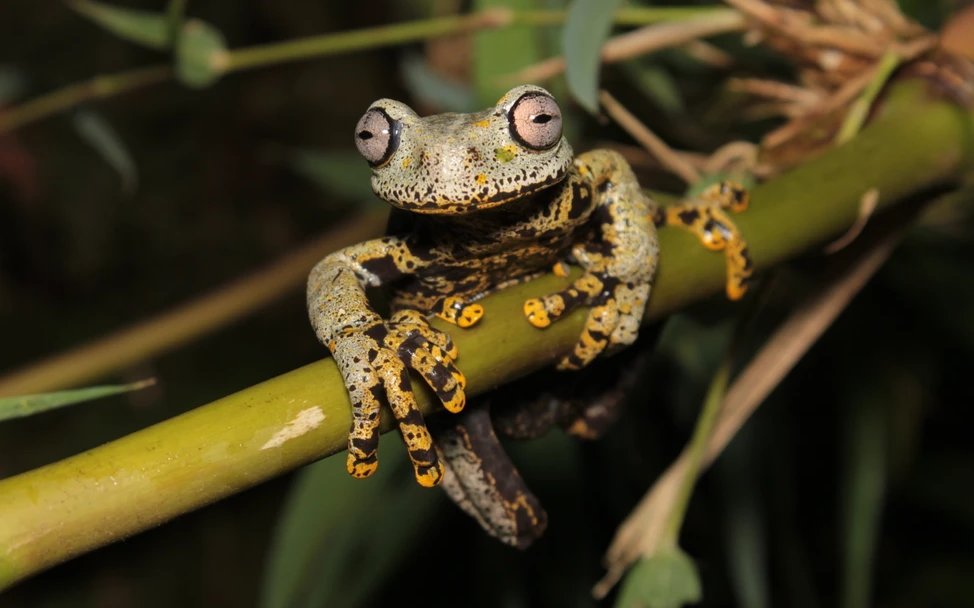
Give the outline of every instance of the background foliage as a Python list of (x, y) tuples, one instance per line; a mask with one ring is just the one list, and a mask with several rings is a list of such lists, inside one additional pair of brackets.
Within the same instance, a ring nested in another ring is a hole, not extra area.
[[(373, 203), (366, 169), (352, 154), (351, 127), (374, 98), (406, 99), (421, 113), (479, 107), (497, 97), (496, 77), (558, 53), (561, 29), (528, 26), (429, 43), (350, 54), (231, 75), (202, 90), (166, 83), (88, 105), (0, 136), (0, 369), (13, 368), (161, 311), (246, 272)], [(974, 503), (970, 483), (974, 462), (963, 414), (974, 395), (968, 376), (974, 348), (974, 286), (968, 277), (974, 245), (969, 214), (951, 207), (915, 230), (887, 266), (777, 391), (697, 488), (680, 543), (698, 563), (706, 605), (961, 605), (974, 601)], [(415, 487), (407, 470), (393, 465), (399, 450), (386, 438), (382, 475), (365, 485), (346, 478), (339, 459), (330, 459), (54, 569), (0, 595), (0, 606), (363, 605), (401, 601), (406, 594), (447, 606), (464, 597), (479, 605), (590, 605), (589, 588), (601, 575), (600, 558), (616, 526), (685, 442), (737, 310), (718, 299), (675, 317), (660, 328), (654, 356), (623, 420), (600, 443), (582, 444), (553, 433), (541, 440), (511, 447), (515, 460), (550, 512), (551, 528), (534, 550), (520, 553), (498, 546), (436, 493)], [(0, 424), (0, 477), (35, 468), (179, 413), (176, 408), (205, 402), (323, 356), (306, 322), (302, 293), (296, 292), (258, 315), (173, 353), (135, 364), (116, 380), (159, 379), (147, 390)], [(157, 63), (161, 54), (111, 35), (64, 5), (21, 2), (0, 7), (0, 105), (9, 105), (89, 76)], [(670, 50), (603, 70), (603, 83), (669, 142), (680, 148), (709, 150), (730, 139), (759, 136), (768, 121), (740, 121), (741, 100), (720, 92), (727, 74)], [(217, 27), (231, 48), (424, 17), (454, 8), (452, 2), (213, 2), (188, 4), (189, 14)], [(761, 325), (773, 325), (829, 262), (814, 256), (775, 273)], [(571, 105), (567, 127), (577, 149), (630, 143), (619, 131)], [(717, 43), (741, 55), (739, 69), (756, 74), (787, 75), (783, 61), (726, 36)], [(947, 1), (902, 3), (928, 26), (937, 27), (955, 7)], [(645, 185), (674, 190), (680, 184), (650, 164), (636, 164)], [(477, 9), (494, 4), (528, 8), (562, 3), (476, 1)], [(159, 11), (160, 2), (118, 2), (122, 6)], [(564, 80), (549, 87), (568, 100)]]

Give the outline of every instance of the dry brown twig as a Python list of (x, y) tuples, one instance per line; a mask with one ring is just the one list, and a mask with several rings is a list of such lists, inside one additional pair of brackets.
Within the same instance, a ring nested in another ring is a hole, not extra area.
[(660, 162), (662, 166), (678, 176), (687, 184), (692, 184), (700, 180), (700, 175), (692, 163), (688, 161), (684, 153), (674, 150), (650, 130), (646, 125), (630, 112), (608, 92), (604, 90), (600, 92), (599, 100), (602, 107), (611, 118), (625, 130), (656, 159)]
[[(743, 16), (734, 12), (724, 12), (679, 22), (654, 24), (612, 37), (603, 45), (601, 55), (603, 63), (613, 63), (648, 54), (661, 49), (684, 45), (705, 37), (744, 30), (747, 24)], [(565, 71), (565, 58), (560, 56), (539, 62), (503, 78), (505, 83), (540, 82), (551, 78)]]
[[(792, 85), (770, 81), (745, 79), (733, 81), (730, 87), (772, 101), (764, 110), (772, 109), (788, 119), (782, 126), (766, 134), (762, 142), (766, 158), (783, 170), (822, 148), (833, 144), (832, 137), (850, 107), (879, 77), (887, 78), (890, 74), (880, 69), (884, 55), (894, 52), (898, 65), (913, 62), (915, 66), (930, 59), (938, 47), (938, 38), (902, 14), (893, 0), (824, 0), (802, 3), (797, 7), (766, 0), (725, 0), (750, 18), (752, 24), (747, 37), (752, 42), (760, 41), (783, 53), (799, 67), (799, 85)], [(788, 154), (778, 150), (793, 148)]]
[[(783, 322), (731, 385), (724, 398), (713, 432), (708, 440), (701, 470), (710, 465), (722, 452), (747, 420), (889, 257), (898, 242), (901, 232), (897, 232), (877, 243), (855, 261), (840, 277), (826, 285), (817, 296), (805, 303)], [(644, 556), (649, 556), (658, 550), (679, 488), (688, 473), (689, 445), (658, 479), (618, 529), (605, 557), (606, 574), (592, 589), (595, 598), (603, 598), (633, 563)]]

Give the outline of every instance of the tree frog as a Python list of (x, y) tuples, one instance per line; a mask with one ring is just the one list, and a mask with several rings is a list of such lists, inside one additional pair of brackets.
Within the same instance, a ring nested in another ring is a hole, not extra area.
[[(543, 329), (579, 305), (590, 309), (576, 345), (556, 364), (560, 370), (582, 369), (601, 354), (630, 344), (636, 339), (659, 259), (656, 226), (673, 223), (693, 231), (707, 247), (726, 251), (728, 271), (727, 292), (732, 299), (742, 296), (752, 269), (745, 244), (726, 212), (746, 209), (748, 193), (738, 185), (724, 182), (711, 187), (698, 200), (661, 209), (643, 192), (626, 160), (614, 151), (596, 150), (576, 155), (562, 133), (562, 113), (556, 100), (543, 88), (527, 85), (510, 89), (492, 108), (469, 114), (452, 113), (421, 117), (404, 103), (384, 98), (372, 103), (355, 128), (355, 144), (371, 167), (373, 191), (394, 207), (388, 235), (329, 254), (313, 268), (308, 281), (307, 302), (311, 323), (318, 338), (331, 352), (344, 379), (354, 412), (348, 443), (347, 468), (352, 477), (366, 478), (376, 470), (381, 407), (388, 406), (398, 423), (419, 485), (431, 487), (446, 479), (447, 492), (469, 512), (471, 499), (483, 525), (504, 541), (521, 546), (534, 535), (518, 528), (543, 528), (543, 511), (517, 487), (502, 488), (491, 496), (477, 498), (479, 483), (463, 484), (473, 476), (490, 477), (494, 485), (507, 483), (482, 471), (461, 471), (464, 451), (481, 458), (497, 444), (488, 422), (474, 416), (466, 427), (445, 434), (444, 445), (439, 446), (418, 409), (410, 388), (411, 371), (427, 383), (449, 413), (465, 410), (465, 378), (456, 365), (458, 352), (449, 335), (430, 327), (430, 314), (463, 328), (474, 326), (486, 312), (478, 300), (499, 288), (574, 264), (584, 273), (563, 290), (524, 302), (525, 323)], [(391, 316), (382, 319), (366, 297), (366, 287), (391, 287)]]

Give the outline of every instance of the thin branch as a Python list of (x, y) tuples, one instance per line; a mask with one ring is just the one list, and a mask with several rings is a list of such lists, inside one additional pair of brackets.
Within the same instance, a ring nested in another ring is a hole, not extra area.
[[(606, 64), (615, 63), (660, 50), (689, 43), (698, 39), (723, 33), (737, 32), (746, 29), (746, 21), (738, 11), (728, 10), (721, 10), (683, 21), (650, 25), (639, 29), (612, 37), (603, 45), (601, 53), (602, 62)], [(503, 83), (539, 82), (547, 80), (563, 72), (565, 68), (565, 60), (562, 55), (542, 61), (499, 79)]]
[(603, 108), (610, 117), (625, 130), (667, 169), (679, 176), (685, 183), (690, 184), (696, 183), (700, 179), (700, 175), (693, 166), (678, 152), (669, 147), (664, 141), (653, 133), (646, 125), (630, 112), (609, 93), (602, 89), (599, 99)]

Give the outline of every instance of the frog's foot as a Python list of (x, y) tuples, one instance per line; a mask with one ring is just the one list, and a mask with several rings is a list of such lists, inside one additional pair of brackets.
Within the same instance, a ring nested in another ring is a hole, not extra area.
[(524, 549), (542, 535), (547, 523), (547, 515), (537, 499), (527, 486), (495, 435), (487, 407), (473, 407), (459, 416), (436, 421), (449, 423), (436, 431), (436, 442), (441, 458), (447, 465), (442, 485), (450, 498), (481, 525), (483, 529), (506, 544)]
[(467, 303), (461, 298), (456, 296), (449, 296), (441, 299), (435, 303), (431, 311), (436, 316), (448, 322), (463, 328), (468, 328), (478, 323), (484, 314), (484, 309), (482, 305), (474, 303), (473, 304)]
[(573, 350), (558, 363), (558, 369), (579, 369), (585, 366), (606, 349), (631, 344), (636, 338), (649, 293), (650, 284), (636, 284), (623, 282), (616, 278), (604, 274), (586, 273), (565, 290), (525, 301), (523, 311), (529, 322), (537, 328), (544, 328), (579, 306), (591, 306), (583, 331)]
[(747, 283), (753, 272), (753, 265), (749, 256), (747, 245), (737, 228), (726, 212), (727, 210), (736, 213), (746, 210), (749, 203), (749, 195), (744, 187), (736, 183), (724, 181), (710, 186), (699, 195), (700, 201), (685, 202), (667, 207), (661, 217), (662, 223), (681, 227), (695, 234), (704, 246), (712, 250), (724, 250), (727, 264), (726, 292), (729, 299), (736, 300), (741, 298), (747, 290)]
[(465, 379), (453, 363), (457, 350), (448, 336), (429, 327), (422, 315), (415, 311), (399, 311), (387, 322), (381, 322), (365, 327), (346, 330), (332, 345), (332, 352), (344, 378), (353, 407), (353, 420), (348, 443), (347, 469), (352, 476), (362, 478), (372, 474), (378, 466), (377, 453), (381, 405), (387, 402), (397, 421), (419, 484), (428, 487), (438, 484), (443, 474), (443, 467), (439, 461), (428, 430), (411, 391), (409, 368), (415, 370), (435, 392), (446, 408), (455, 412), (463, 409)]

